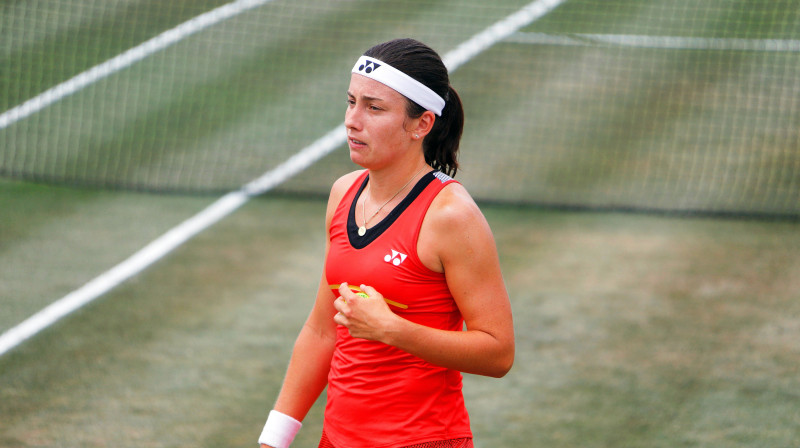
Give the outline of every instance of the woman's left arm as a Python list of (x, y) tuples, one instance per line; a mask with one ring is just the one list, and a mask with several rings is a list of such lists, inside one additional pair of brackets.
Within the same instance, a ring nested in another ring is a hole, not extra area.
[[(484, 216), (461, 184), (451, 184), (437, 196), (425, 217), (418, 243), (418, 253), (424, 264), (435, 271), (444, 272), (448, 286), (465, 321), (467, 331), (445, 331), (413, 323), (394, 314), (382, 300), (370, 300), (356, 296), (345, 286), (339, 291), (343, 296), (334, 303), (340, 314), (335, 317), (337, 323), (347, 326), (353, 336), (377, 340), (401, 349), (434, 364), (468, 373), (497, 377), (505, 376), (513, 364), (515, 351), (513, 322), (510, 303), (501, 272), (494, 238)], [(379, 292), (366, 285), (364, 289), (371, 299), (381, 297)]]

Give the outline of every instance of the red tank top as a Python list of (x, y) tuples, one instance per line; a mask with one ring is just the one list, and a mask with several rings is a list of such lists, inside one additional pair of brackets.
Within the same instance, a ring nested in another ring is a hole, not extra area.
[[(378, 342), (352, 338), (345, 327), (337, 326), (337, 339), (329, 376), (324, 425), (325, 433), (335, 446), (351, 448), (391, 448), (437, 440), (471, 437), (469, 419), (462, 395), (462, 377), (460, 372), (436, 366), (397, 348)], [(354, 287), (363, 284), (372, 286), (391, 301), (390, 308), (405, 319), (431, 327), (454, 331), (463, 331), (463, 319), (447, 286), (444, 274), (432, 271), (423, 265), (418, 257), (416, 249), (421, 224), (433, 199), (448, 184), (456, 181), (441, 172), (434, 171), (424, 176), (401, 203), (385, 218), (362, 237), (358, 236), (355, 218), (355, 205), (368, 181), (368, 171), (361, 175), (344, 196), (334, 214), (330, 230), (330, 248), (325, 267), (326, 278), (333, 287), (345, 282)]]

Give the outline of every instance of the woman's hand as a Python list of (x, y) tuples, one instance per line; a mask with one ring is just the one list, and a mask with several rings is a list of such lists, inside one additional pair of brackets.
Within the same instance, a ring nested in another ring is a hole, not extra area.
[(339, 289), (340, 297), (334, 301), (334, 306), (338, 312), (334, 317), (334, 321), (338, 324), (346, 327), (353, 337), (379, 341), (383, 341), (385, 334), (398, 317), (391, 310), (384, 300), (382, 295), (371, 286), (361, 285), (360, 288), (367, 297), (353, 292), (346, 283), (342, 283)]

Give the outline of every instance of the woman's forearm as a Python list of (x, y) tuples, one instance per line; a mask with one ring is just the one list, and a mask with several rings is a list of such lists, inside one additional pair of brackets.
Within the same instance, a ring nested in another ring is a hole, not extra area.
[(335, 340), (333, 336), (320, 331), (316, 331), (313, 326), (306, 323), (301, 330), (296, 341), (282, 387), (274, 408), (278, 411), (291, 416), (296, 419), (302, 421), (327, 384), (327, 378), (334, 347)]
[(386, 329), (383, 341), (433, 364), (468, 373), (502, 378), (510, 369), (514, 360), (514, 338), (499, 338), (487, 332), (479, 330), (451, 331), (436, 329), (417, 324), (398, 317), (397, 321)]

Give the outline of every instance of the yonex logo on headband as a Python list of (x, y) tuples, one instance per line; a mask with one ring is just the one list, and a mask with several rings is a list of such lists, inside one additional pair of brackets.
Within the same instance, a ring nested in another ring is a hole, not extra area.
[(356, 73), (367, 77), (379, 82), (391, 88), (426, 109), (440, 116), (445, 105), (445, 100), (432, 90), (420, 82), (399, 70), (384, 62), (376, 59), (365, 56), (361, 56), (352, 69), (352, 73)]
[(365, 64), (360, 65), (358, 69), (359, 71), (363, 71), (368, 74), (374, 72), (372, 71), (376, 70), (382, 65), (370, 60), (366, 60)]

